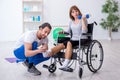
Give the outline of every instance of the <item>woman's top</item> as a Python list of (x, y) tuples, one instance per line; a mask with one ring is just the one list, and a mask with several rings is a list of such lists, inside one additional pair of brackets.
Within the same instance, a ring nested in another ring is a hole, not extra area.
[[(68, 31), (67, 32), (71, 34), (72, 34), (71, 40), (79, 40), (81, 34), (83, 33), (87, 33), (87, 30), (82, 30), (82, 22), (80, 21), (79, 23), (75, 24), (74, 21), (70, 21)], [(86, 39), (87, 37), (88, 36), (83, 36), (82, 34), (81, 39)], [(87, 23), (87, 19), (86, 22), (86, 27), (88, 24)]]

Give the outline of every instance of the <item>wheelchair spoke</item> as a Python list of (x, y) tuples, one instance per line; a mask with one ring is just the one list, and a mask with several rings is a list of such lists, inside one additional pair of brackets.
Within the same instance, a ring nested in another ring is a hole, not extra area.
[(93, 72), (95, 72), (101, 68), (103, 60), (103, 50), (101, 44), (96, 40), (95, 40), (91, 43), (91, 47), (90, 45), (87, 56), (87, 61), (89, 69)]

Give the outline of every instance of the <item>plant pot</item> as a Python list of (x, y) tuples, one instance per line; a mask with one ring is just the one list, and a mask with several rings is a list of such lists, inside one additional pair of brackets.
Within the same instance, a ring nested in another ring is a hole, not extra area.
[(112, 32), (118, 32), (118, 31), (117, 27), (116, 29), (112, 29)]

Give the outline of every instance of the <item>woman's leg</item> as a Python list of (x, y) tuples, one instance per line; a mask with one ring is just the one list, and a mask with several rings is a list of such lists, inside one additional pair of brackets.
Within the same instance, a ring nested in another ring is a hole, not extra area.
[(49, 54), (47, 55), (52, 56), (58, 53), (60, 50), (65, 49), (65, 45), (62, 43), (60, 44), (58, 44), (58, 45), (54, 47), (49, 50)]
[(71, 59), (72, 53), (72, 45), (70, 41), (67, 42), (67, 43), (65, 55), (65, 60), (63, 64), (60, 69), (62, 69), (67, 68), (69, 63)]
[(67, 44), (65, 55), (65, 59), (71, 59), (72, 53), (72, 45), (70, 41), (68, 41)]
[(71, 41), (73, 40), (67, 42), (67, 43), (65, 55), (65, 60), (61, 68), (59, 69), (65, 70), (63, 69), (68, 68), (68, 63), (69, 65), (72, 55), (72, 49), (73, 47), (78, 45), (79, 43), (79, 41)]

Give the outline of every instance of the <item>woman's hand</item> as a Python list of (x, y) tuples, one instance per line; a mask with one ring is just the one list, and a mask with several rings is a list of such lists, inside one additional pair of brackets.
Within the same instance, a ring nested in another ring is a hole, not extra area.
[(82, 15), (82, 20), (85, 21), (86, 21), (86, 15)]
[(63, 29), (62, 31), (59, 31), (58, 34), (64, 34), (64, 33)]

